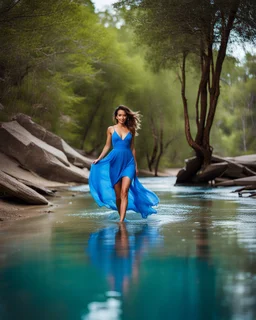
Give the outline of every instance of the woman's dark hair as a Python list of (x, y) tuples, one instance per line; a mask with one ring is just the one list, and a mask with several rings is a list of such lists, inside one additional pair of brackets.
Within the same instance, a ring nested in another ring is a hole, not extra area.
[(119, 105), (115, 110), (113, 116), (115, 123), (117, 123), (118, 122), (116, 118), (117, 115), (119, 110), (123, 110), (126, 113), (127, 117), (125, 124), (132, 133), (132, 134), (137, 135), (138, 135), (137, 131), (140, 129), (141, 125), (141, 116), (139, 112), (135, 112), (133, 111), (129, 108), (123, 105)]

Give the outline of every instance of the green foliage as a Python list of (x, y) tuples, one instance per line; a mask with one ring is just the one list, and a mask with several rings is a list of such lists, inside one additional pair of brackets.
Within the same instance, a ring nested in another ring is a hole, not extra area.
[(256, 64), (255, 55), (247, 54), (245, 61), (242, 65), (238, 64), (236, 60), (229, 58), (224, 65), (222, 87), (222, 96), (219, 105), (219, 113), (217, 114), (215, 127), (213, 133), (213, 140), (218, 153), (225, 156), (236, 156), (242, 154), (255, 153), (256, 143), (256, 88), (256, 76), (255, 69)]
[[(159, 138), (163, 128), (163, 144), (166, 148), (161, 158), (160, 168), (183, 166), (183, 159), (191, 155), (183, 131), (183, 114), (179, 80), (175, 68), (154, 73), (144, 59), (146, 50), (142, 43), (136, 43), (133, 31), (126, 24), (119, 28), (119, 22), (124, 20), (125, 10), (114, 13), (102, 12), (96, 15), (91, 1), (79, 1), (59, 0), (53, 1), (5, 0), (0, 3), (0, 98), (0, 121), (6, 121), (19, 112), (27, 113), (37, 122), (60, 135), (74, 147), (81, 148), (93, 156), (97, 156), (105, 143), (107, 127), (112, 124), (112, 115), (116, 106), (123, 104), (142, 113), (142, 128), (136, 140), (137, 159), (141, 168), (148, 168), (147, 155), (151, 156), (155, 143), (155, 137)], [(248, 55), (245, 65), (239, 66), (234, 59), (230, 59), (225, 63), (222, 81), (223, 94), (212, 138), (216, 149), (220, 154), (231, 155), (241, 152), (249, 152), (255, 148), (255, 128), (254, 124), (255, 114), (255, 57)], [(190, 60), (187, 76), (187, 101), (194, 103), (197, 91), (195, 81), (200, 76), (195, 67), (198, 60)], [(160, 42), (154, 54), (158, 55), (160, 50), (164, 50), (164, 42)], [(196, 134), (196, 125), (191, 124), (191, 133)], [(184, 37), (182, 44), (187, 45), (192, 41)], [(190, 108), (190, 118), (195, 116)]]
[[(239, 40), (256, 42), (256, 25), (254, 17), (256, 13), (256, 3), (252, 0), (233, 0), (223, 1), (215, 0), (211, 1), (201, 0), (161, 0), (157, 1), (151, 0), (124, 0), (117, 2), (116, 7), (121, 9), (127, 20), (134, 29), (138, 40), (145, 45), (147, 58), (154, 70), (169, 69), (175, 70), (178, 75), (181, 85), (181, 97), (183, 102), (186, 139), (189, 145), (195, 152), (203, 168), (210, 164), (213, 148), (209, 140), (220, 92), (220, 79), (228, 43)], [(189, 73), (197, 74), (197, 88), (194, 95), (189, 96), (187, 89), (191, 84), (195, 90), (195, 83), (189, 83)], [(195, 109), (191, 110), (191, 99)]]

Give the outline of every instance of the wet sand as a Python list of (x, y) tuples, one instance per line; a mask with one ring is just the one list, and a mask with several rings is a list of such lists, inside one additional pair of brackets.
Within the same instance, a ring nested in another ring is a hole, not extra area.
[(25, 219), (44, 214), (48, 214), (52, 212), (52, 205), (46, 205), (40, 206), (30, 205), (19, 203), (11, 202), (1, 199), (0, 200), (0, 229), (6, 227), (7, 227), (12, 223), (18, 220)]
[(38, 217), (41, 215), (53, 214), (55, 209), (60, 206), (60, 199), (66, 196), (70, 196), (76, 192), (67, 190), (70, 186), (69, 185), (64, 188), (63, 187), (55, 192), (55, 196), (51, 197), (52, 196), (46, 196), (47, 200), (49, 201), (49, 205), (29, 205), (18, 201), (14, 199), (13, 200), (7, 199), (0, 199), (0, 229), (3, 228), (8, 227), (12, 224), (19, 220), (32, 218), (34, 217)]

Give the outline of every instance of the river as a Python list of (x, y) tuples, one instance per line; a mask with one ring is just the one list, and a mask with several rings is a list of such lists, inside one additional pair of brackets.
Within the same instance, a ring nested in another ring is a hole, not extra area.
[(19, 221), (0, 232), (0, 278), (0, 320), (14, 319), (111, 320), (125, 319), (129, 320), (146, 319), (203, 320), (207, 319), (226, 320), (256, 320), (256, 200), (242, 197), (232, 192), (235, 188), (189, 187), (174, 187), (175, 178), (171, 177), (140, 178), (145, 186), (156, 192), (160, 199), (158, 213), (150, 216), (147, 220), (141, 219), (139, 214), (127, 212), (127, 222), (123, 225), (119, 226), (116, 212), (96, 206), (89, 193), (88, 185), (73, 188), (73, 193), (54, 201), (59, 205), (52, 214)]

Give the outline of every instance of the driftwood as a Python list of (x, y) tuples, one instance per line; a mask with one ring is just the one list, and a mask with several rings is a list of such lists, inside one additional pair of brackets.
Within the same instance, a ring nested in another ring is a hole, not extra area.
[(221, 176), (227, 169), (228, 167), (228, 163), (224, 162), (220, 162), (222, 163), (217, 163), (209, 165), (204, 171), (198, 173), (197, 176), (197, 180), (202, 182), (206, 182), (211, 181), (217, 176)]
[[(256, 176), (253, 176), (244, 178), (236, 179), (230, 181), (234, 184), (232, 185), (240, 186), (244, 186), (248, 185), (252, 186), (252, 185), (256, 187)], [(222, 182), (222, 183), (215, 184), (219, 186), (227, 185), (226, 182)]]
[(195, 157), (191, 157), (193, 158), (187, 159), (185, 161), (185, 167), (180, 170), (177, 175), (176, 185), (177, 184), (191, 182), (193, 182), (193, 178), (195, 177), (195, 173), (200, 169), (200, 161)]
[[(249, 186), (251, 190), (255, 190), (250, 192), (250, 196), (255, 196), (256, 188), (256, 155), (251, 155), (235, 157), (226, 157), (224, 158), (214, 155), (212, 157), (212, 163), (202, 171), (199, 171), (196, 166), (197, 162), (195, 158), (191, 158), (186, 160), (186, 167), (180, 170), (177, 176), (176, 184), (189, 183), (210, 183), (216, 186)], [(241, 190), (239, 194), (244, 193), (249, 191)]]
[(57, 149), (62, 151), (67, 157), (70, 162), (75, 165), (81, 168), (90, 168), (91, 162), (93, 161), (85, 157), (80, 154), (70, 146), (62, 139), (58, 136), (50, 132), (43, 127), (36, 123), (32, 121), (32, 120), (29, 116), (22, 114), (18, 114), (13, 118), (22, 126), (34, 136), (50, 145)]
[(48, 203), (47, 199), (35, 191), (24, 184), (20, 182), (14, 178), (8, 175), (1, 171), (0, 172), (0, 189), (5, 191), (7, 195), (13, 196), (22, 200), (27, 203), (31, 204), (40, 205), (44, 205), (48, 204)]

